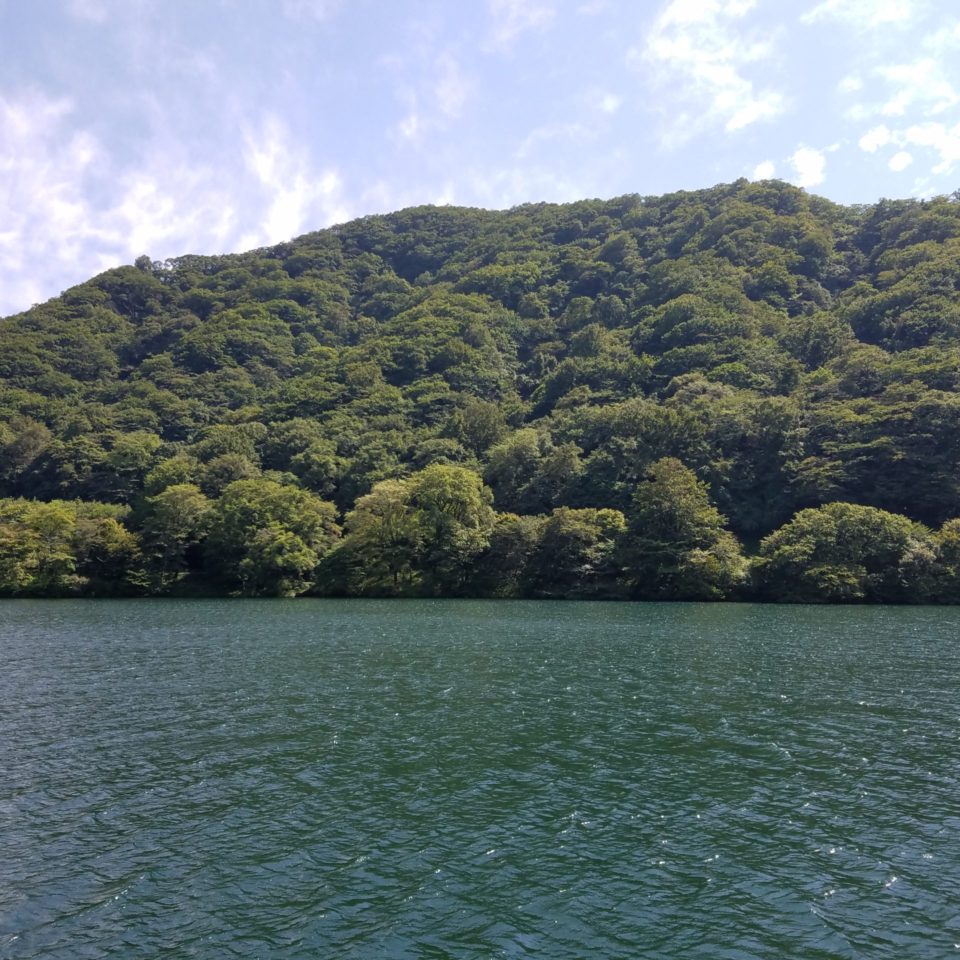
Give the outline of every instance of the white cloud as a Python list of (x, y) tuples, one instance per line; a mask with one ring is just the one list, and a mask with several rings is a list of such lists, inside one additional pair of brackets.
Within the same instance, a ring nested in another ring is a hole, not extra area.
[[(838, 88), (841, 93), (859, 93), (861, 97), (845, 111), (845, 118), (853, 122), (863, 122), (875, 117), (906, 118), (906, 122), (934, 119), (960, 108), (960, 76), (956, 70), (960, 51), (960, 20), (945, 14), (923, 0), (905, 4), (870, 0), (835, 0), (830, 4), (823, 4), (817, 10), (827, 7), (849, 29), (859, 32), (856, 42), (858, 69), (839, 83)], [(887, 21), (909, 26), (914, 33), (908, 42), (902, 33), (878, 30), (868, 37), (863, 34), (862, 18), (876, 26), (878, 16), (886, 15)], [(911, 59), (903, 59), (903, 50), (911, 51)]]
[(492, 21), (487, 48), (499, 51), (505, 51), (509, 49), (520, 34), (528, 30), (544, 28), (554, 17), (556, 12), (552, 4), (539, 0), (489, 0), (488, 7)]
[(524, 159), (541, 143), (553, 141), (585, 142), (595, 138), (596, 132), (586, 125), (578, 122), (548, 124), (534, 129), (524, 140), (514, 155), (519, 159)]
[(771, 161), (763, 161), (755, 167), (751, 177), (752, 180), (766, 180), (771, 179), (775, 176), (776, 170), (775, 164)]
[(663, 137), (668, 144), (676, 145), (689, 139), (706, 125), (721, 125), (728, 133), (740, 130), (757, 122), (774, 118), (786, 108), (782, 93), (770, 88), (757, 89), (747, 73), (751, 66), (772, 58), (775, 47), (768, 32), (764, 38), (747, 32), (740, 22), (755, 5), (754, 0), (672, 0), (654, 23), (645, 45), (628, 52), (628, 63), (636, 67), (652, 66), (654, 83), (680, 101), (664, 105), (674, 119)]
[(610, 0), (587, 0), (577, 6), (576, 11), (579, 14), (585, 16), (594, 16), (602, 13), (606, 11), (610, 8), (611, 4)]
[(881, 106), (881, 112), (888, 116), (903, 116), (911, 109), (920, 108), (929, 114), (939, 114), (956, 106), (960, 101), (960, 95), (944, 73), (944, 66), (938, 58), (926, 57), (910, 63), (878, 67), (877, 73), (895, 88), (897, 92)]
[(617, 112), (621, 106), (623, 101), (620, 96), (610, 93), (605, 93), (600, 96), (597, 102), (596, 106), (599, 111), (605, 114), (611, 115)]
[(525, 162), (515, 166), (492, 169), (475, 169), (466, 171), (467, 175), (465, 182), (469, 183), (469, 196), (460, 200), (495, 209), (507, 208), (522, 203), (545, 201), (552, 202), (570, 202), (596, 193), (584, 182), (560, 175), (553, 170), (540, 167)]
[(913, 157), (908, 151), (898, 151), (889, 161), (888, 165), (891, 170), (895, 172), (902, 172), (913, 163)]
[(50, 273), (56, 272), (57, 262), (73, 257), (84, 258), (84, 241), (91, 232), (83, 190), (101, 152), (98, 142), (88, 134), (71, 132), (68, 121), (74, 106), (68, 99), (53, 99), (37, 94), (27, 94), (17, 99), (0, 99), (0, 219), (4, 229), (0, 236), (0, 260), (4, 267), (4, 282), (0, 287), (0, 314), (28, 306), (50, 287)]
[(864, 84), (861, 76), (857, 75), (850, 75), (841, 79), (837, 87), (840, 93), (853, 93), (862, 89)]
[[(459, 119), (474, 90), (474, 84), (463, 72), (457, 59), (449, 52), (444, 52), (425, 65), (427, 76), (397, 88), (396, 96), (404, 106), (405, 112), (401, 120), (387, 132), (391, 138), (409, 143), (419, 144), (428, 133), (444, 129), (453, 121)], [(407, 65), (402, 59), (396, 59), (386, 65), (401, 70)]]
[(903, 140), (906, 145), (928, 148), (936, 154), (939, 160), (932, 172), (937, 175), (952, 173), (955, 166), (960, 160), (960, 122), (952, 127), (936, 122), (927, 122), (910, 126), (903, 134)]
[(416, 95), (411, 91), (405, 91), (402, 95), (402, 99), (406, 102), (407, 108), (406, 113), (393, 129), (390, 134), (402, 141), (415, 142), (419, 140), (426, 126), (422, 115), (418, 107)]
[(801, 16), (801, 21), (808, 24), (830, 19), (842, 21), (861, 29), (871, 29), (892, 24), (907, 24), (918, 14), (921, 5), (914, 0), (824, 0)]
[(880, 125), (873, 128), (861, 137), (858, 143), (859, 147), (866, 152), (873, 153), (892, 142), (892, 134), (888, 127), (884, 125)]
[(439, 193), (435, 194), (429, 202), (436, 205), (443, 206), (451, 205), (456, 203), (456, 189), (454, 184), (448, 181), (444, 183)]
[(443, 115), (449, 118), (456, 118), (460, 116), (461, 112), (471, 93), (471, 85), (464, 76), (456, 59), (449, 53), (444, 53), (437, 60), (437, 77), (434, 88), (434, 93), (438, 107)]
[(800, 146), (789, 159), (790, 164), (796, 173), (791, 182), (800, 187), (809, 188), (821, 184), (825, 178), (826, 158), (823, 152), (806, 146)]
[(873, 153), (884, 147), (894, 146), (900, 148), (888, 161), (889, 168), (895, 172), (901, 172), (915, 162), (918, 149), (933, 154), (933, 164), (929, 172), (935, 176), (950, 174), (960, 161), (960, 123), (950, 127), (941, 122), (926, 121), (893, 130), (884, 125), (876, 127), (860, 138), (859, 145), (864, 151)]

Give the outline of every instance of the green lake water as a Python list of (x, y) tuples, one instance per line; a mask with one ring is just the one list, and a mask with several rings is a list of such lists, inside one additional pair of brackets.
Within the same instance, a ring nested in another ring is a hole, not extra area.
[(0, 957), (19, 958), (467, 958), (891, 958), (917, 960), (960, 956), (960, 609), (830, 608), (740, 605), (300, 600), (296, 601), (5, 602), (0, 607)]

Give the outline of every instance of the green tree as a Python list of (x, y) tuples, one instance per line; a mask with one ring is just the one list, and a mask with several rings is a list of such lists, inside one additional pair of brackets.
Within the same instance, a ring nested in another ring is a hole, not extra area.
[(200, 563), (199, 548), (205, 537), (211, 519), (212, 503), (196, 485), (183, 483), (168, 486), (155, 495), (145, 498), (142, 521), (143, 548), (146, 564), (146, 582), (153, 591), (166, 592), (189, 573), (191, 566), (198, 567)]
[(385, 480), (375, 485), (369, 494), (360, 497), (345, 519), (345, 537), (325, 566), (319, 582), (320, 591), (355, 593), (362, 595), (398, 596), (415, 592), (419, 583), (420, 573), (416, 566), (421, 547), (422, 530), (410, 509), (409, 482), (404, 480)]
[(60, 502), (40, 503), (23, 500), (0, 501), (0, 593), (11, 595), (64, 595), (76, 591), (80, 584), (76, 574), (76, 559), (73, 541), (77, 523), (76, 510), (69, 505)]
[(448, 430), (450, 435), (458, 440), (475, 454), (480, 455), (502, 438), (506, 431), (506, 422), (502, 411), (498, 405), (484, 400), (470, 399), (459, 409), (455, 411), (451, 417)]
[(795, 602), (920, 602), (927, 594), (936, 571), (936, 545), (927, 528), (904, 517), (871, 507), (839, 502), (817, 508), (802, 510), (788, 523), (764, 539), (751, 568), (759, 595), (766, 599)]
[(79, 511), (73, 536), (76, 575), (80, 578), (83, 592), (97, 595), (114, 595), (134, 592), (142, 581), (142, 557), (138, 538), (114, 516), (83, 515), (87, 511)]
[(417, 563), (421, 570), (424, 587), (428, 592), (440, 595), (462, 592), (469, 578), (474, 561), (488, 547), (495, 517), (492, 507), (492, 494), (477, 474), (463, 467), (434, 464), (409, 479), (409, 503), (419, 529), (418, 540), (420, 547)]
[(737, 539), (724, 528), (724, 518), (711, 503), (706, 485), (676, 458), (663, 458), (652, 465), (635, 492), (620, 556), (624, 580), (632, 597), (651, 600), (712, 600), (727, 597), (737, 589), (744, 577), (744, 563)]
[(245, 595), (294, 595), (304, 592), (312, 585), (316, 569), (323, 555), (334, 545), (340, 534), (333, 505), (302, 489), (286, 486), (267, 479), (245, 479), (230, 483), (211, 511), (210, 526), (205, 547), (207, 566), (227, 587)]
[(199, 462), (183, 453), (173, 457), (162, 460), (145, 475), (143, 492), (149, 496), (156, 495), (168, 487), (180, 484), (195, 484), (200, 468)]
[(346, 536), (329, 564), (330, 588), (333, 592), (355, 592), (367, 595), (447, 595), (468, 592), (475, 562), (489, 544), (495, 518), (491, 505), (492, 496), (478, 475), (462, 467), (434, 464), (406, 479), (381, 481), (369, 494), (360, 498), (345, 520)]
[(570, 599), (577, 598), (608, 598), (622, 595), (617, 580), (616, 553), (619, 539), (627, 529), (624, 514), (617, 510), (588, 508), (580, 509), (559, 507), (545, 520), (539, 531), (539, 540), (527, 566), (525, 579), (527, 588), (535, 596)]
[(945, 522), (934, 535), (934, 543), (937, 561), (934, 573), (933, 582), (930, 586), (928, 599), (939, 602), (955, 604), (960, 603), (960, 519), (954, 518)]
[(540, 516), (521, 516), (504, 512), (497, 515), (494, 526), (490, 533), (489, 546), (477, 560), (470, 581), (470, 592), (485, 596), (508, 598), (515, 598), (527, 595), (529, 588), (530, 565), (539, 547), (543, 533), (544, 518)]

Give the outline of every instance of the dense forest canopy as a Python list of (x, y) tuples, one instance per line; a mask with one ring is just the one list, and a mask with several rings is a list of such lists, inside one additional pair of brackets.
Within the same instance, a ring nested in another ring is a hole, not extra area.
[(590, 597), (951, 602), (960, 599), (960, 313), (960, 196), (845, 208), (780, 182), (738, 182), (701, 191), (493, 211), (424, 207), (368, 218), (241, 255), (183, 258), (116, 268), (0, 324), (0, 592), (7, 595), (190, 593)]

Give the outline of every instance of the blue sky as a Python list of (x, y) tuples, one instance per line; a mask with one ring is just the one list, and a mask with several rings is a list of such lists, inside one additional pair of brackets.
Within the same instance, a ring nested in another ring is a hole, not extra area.
[(0, 315), (25, 308), (115, 264), (182, 254), (238, 251), (272, 243), (354, 217), (426, 202), (505, 207), (523, 202), (662, 193), (745, 178), (779, 177), (840, 202), (952, 193), (960, 184), (960, 3), (949, 0), (244, 0), (0, 0)]

